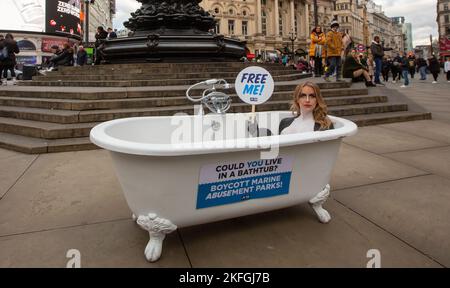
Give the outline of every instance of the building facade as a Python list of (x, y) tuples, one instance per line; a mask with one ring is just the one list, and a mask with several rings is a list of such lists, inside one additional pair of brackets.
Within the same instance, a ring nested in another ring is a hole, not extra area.
[(350, 35), (355, 43), (364, 43), (364, 19), (362, 14), (362, 10), (358, 4), (359, 4), (357, 0), (336, 0), (336, 9), (334, 15), (336, 20), (339, 22), (341, 30), (342, 31)]
[[(249, 52), (262, 55), (276, 53), (285, 49), (301, 51), (308, 51), (310, 40), (310, 34), (315, 25), (315, 6), (313, 0), (204, 0), (200, 5), (217, 19), (216, 33), (246, 41)], [(375, 35), (380, 37), (386, 47), (392, 47), (394, 51), (386, 54), (391, 56), (404, 49), (406, 45), (404, 34), (408, 33), (403, 17), (401, 23), (386, 16), (382, 10), (381, 6), (376, 4), (371, 0), (317, 0), (317, 17), (318, 25), (326, 32), (330, 30), (330, 24), (334, 18), (339, 22), (341, 31), (348, 33), (356, 44), (362, 44), (369, 46)]]
[(437, 0), (437, 20), (439, 35), (439, 52), (442, 62), (445, 57), (450, 57), (450, 10), (449, 8), (450, 4), (450, 0)]
[[(116, 10), (116, 0), (96, 0), (93, 4), (89, 4), (89, 42), (95, 42), (95, 36), (97, 27), (102, 26), (105, 30), (110, 27), (113, 28), (112, 23)], [(82, 0), (82, 11), (85, 11), (86, 4)]]
[(203, 8), (214, 16), (217, 20), (215, 32), (232, 38), (236, 38), (247, 42), (247, 46), (250, 53), (254, 53), (256, 56), (260, 55), (264, 58), (274, 56), (281, 51), (294, 51), (301, 52), (307, 50), (310, 31), (309, 15), (309, 0), (206, 0), (199, 3)]

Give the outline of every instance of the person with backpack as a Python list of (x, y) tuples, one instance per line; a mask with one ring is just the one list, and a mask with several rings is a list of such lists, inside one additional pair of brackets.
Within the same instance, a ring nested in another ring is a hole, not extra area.
[(2, 69), (3, 76), (2, 85), (7, 85), (8, 69), (11, 73), (12, 81), (12, 85), (16, 85), (16, 76), (15, 72), (16, 60), (15, 54), (17, 54), (20, 52), (17, 43), (14, 39), (12, 34), (8, 33), (2, 43), (0, 49), (2, 55), (1, 57), (3, 58), (2, 63), (3, 68)]

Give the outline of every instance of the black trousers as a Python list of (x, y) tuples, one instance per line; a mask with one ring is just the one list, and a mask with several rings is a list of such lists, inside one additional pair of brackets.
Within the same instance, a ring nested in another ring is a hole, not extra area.
[(11, 77), (16, 77), (14, 66), (2, 66), (2, 69), (0, 70), (0, 74), (4, 76), (2, 77), (6, 79), (8, 76), (8, 70), (12, 71), (11, 72)]
[(447, 75), (446, 73), (447, 77), (447, 81), (450, 81), (450, 71), (447, 71)]
[(323, 74), (322, 57), (314, 57), (314, 72), (315, 76), (321, 76)]
[(434, 81), (437, 81), (439, 73), (440, 72), (432, 72), (433, 78), (434, 76)]

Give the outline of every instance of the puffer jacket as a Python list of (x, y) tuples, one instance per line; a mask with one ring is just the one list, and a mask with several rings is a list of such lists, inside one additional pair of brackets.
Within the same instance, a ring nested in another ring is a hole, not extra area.
[(311, 34), (311, 42), (309, 52), (309, 56), (311, 57), (315, 57), (315, 53), (316, 45), (322, 45), (322, 58), (325, 58), (326, 56), (326, 52), (325, 48), (326, 40), (325, 34), (322, 32), (318, 34), (314, 32), (312, 33)]
[(336, 32), (331, 30), (327, 33), (326, 37), (327, 51), (327, 57), (340, 57), (343, 48), (342, 37), (342, 33), (340, 32)]

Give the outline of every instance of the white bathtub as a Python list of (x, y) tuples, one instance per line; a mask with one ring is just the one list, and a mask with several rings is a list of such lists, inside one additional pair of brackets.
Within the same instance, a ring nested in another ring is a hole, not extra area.
[[(309, 202), (317, 213), (320, 221), (326, 223), (331, 219), (322, 206), (329, 194), (329, 182), (332, 170), (336, 160), (342, 138), (356, 133), (357, 125), (343, 118), (331, 117), (336, 129), (326, 131), (267, 137), (246, 137), (242, 135), (229, 135), (221, 136), (224, 131), (236, 131), (233, 126), (248, 118), (249, 114), (228, 114), (222, 115), (159, 117), (147, 117), (120, 119), (103, 123), (93, 128), (90, 135), (91, 142), (110, 151), (126, 200), (139, 225), (150, 232), (150, 240), (144, 253), (150, 262), (159, 259), (165, 234), (172, 232), (178, 227), (184, 227), (267, 211)], [(279, 150), (279, 155), (270, 155), (278, 163), (270, 166), (270, 160), (254, 170), (234, 169), (240, 173), (253, 173), (259, 169), (281, 169), (277, 179), (265, 175), (255, 174), (231, 178), (235, 180), (214, 180), (217, 170), (225, 170), (226, 164), (248, 165), (250, 161), (261, 160), (261, 152), (270, 150), (270, 146), (275, 153)], [(265, 112), (256, 114), (260, 128), (267, 127), (277, 133), (279, 121), (283, 118), (292, 116), (290, 112)], [(173, 143), (173, 136), (190, 131), (196, 134), (203, 127), (203, 134), (197, 134), (195, 139), (184, 139), (184, 143)], [(252, 188), (249, 181), (243, 184), (238, 179), (250, 179), (269, 182)], [(214, 132), (212, 126), (213, 121), (218, 130)], [(225, 204), (219, 201), (232, 201)], [(220, 194), (211, 193), (213, 189)], [(199, 136), (204, 136), (202, 142)]]

